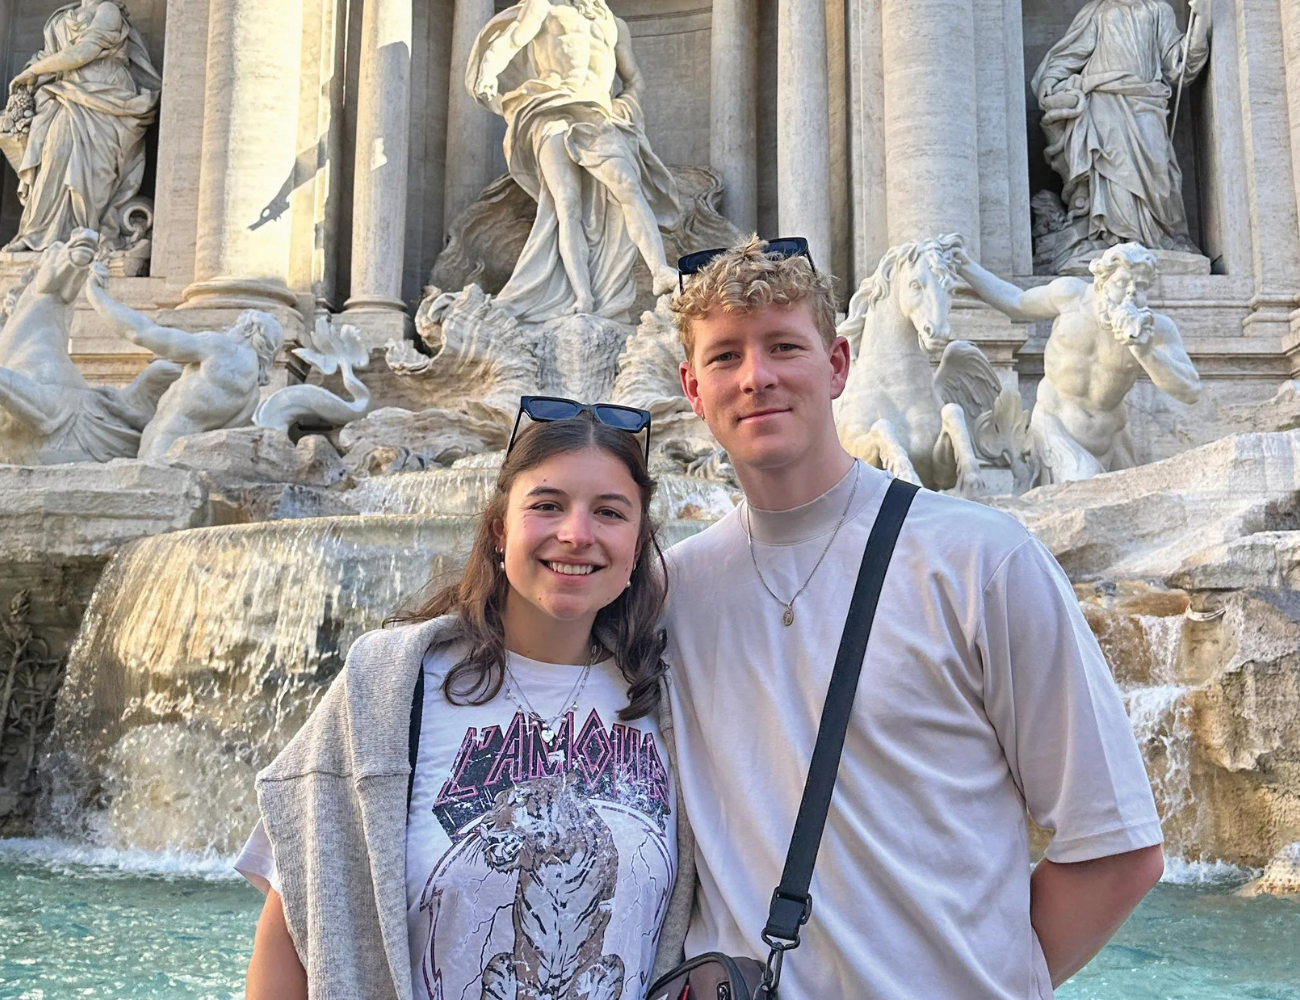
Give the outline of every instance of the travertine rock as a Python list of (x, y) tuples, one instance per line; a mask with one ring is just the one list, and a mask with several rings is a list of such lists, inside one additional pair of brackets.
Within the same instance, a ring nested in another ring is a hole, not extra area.
[(1239, 890), (1238, 895), (1249, 897), (1262, 894), (1285, 895), (1300, 894), (1300, 842), (1294, 842), (1281, 849), (1268, 864), (1261, 877), (1253, 881)]
[(245, 427), (212, 431), (182, 437), (171, 446), (166, 455), (166, 462), (176, 467), (207, 472), (216, 478), (269, 483), (290, 483), (325, 486), (340, 482), (348, 473), (335, 447), (326, 438), (318, 435), (306, 435), (295, 445), (284, 431), (272, 428)]
[(104, 464), (88, 463), (33, 467), (0, 465), (0, 561), (52, 561), (68, 557), (105, 557), (129, 540), (205, 525), (208, 517), (208, 491), (196, 472), (148, 465), (134, 460), (118, 460)]
[[(1073, 580), (1108, 579), (1165, 579), (1193, 586), (1214, 586), (1215, 572), (1226, 586), (1240, 586), (1246, 579), (1224, 560), (1223, 546), (1236, 545), (1242, 554), (1274, 540), (1239, 541), (1257, 533), (1300, 529), (1296, 506), (1300, 485), (1300, 430), (1231, 436), (1150, 465), (1099, 476), (1091, 480), (1057, 484), (1031, 491), (1020, 498), (997, 498), (989, 502), (1021, 519), (1051, 549)], [(1282, 562), (1269, 578), (1285, 578), (1285, 556)]]
[(410, 470), (436, 465), (446, 465), (466, 455), (501, 449), (506, 445), (509, 429), (503, 423), (445, 409), (428, 409), (418, 412), (391, 407), (376, 410), (339, 431), (339, 441), (348, 468), (354, 475), (363, 476)]

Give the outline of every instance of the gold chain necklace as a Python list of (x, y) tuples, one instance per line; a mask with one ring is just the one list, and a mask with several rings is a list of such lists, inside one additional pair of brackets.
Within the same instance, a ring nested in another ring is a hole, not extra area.
[(861, 465), (855, 460), (855, 479), (844, 509), (829, 540), (806, 579), (789, 601), (784, 601), (775, 594), (767, 583), (757, 563), (753, 545), (752, 525), (750, 519), (750, 507), (747, 500), (745, 511), (745, 530), (752, 562), (761, 584), (773, 599), (783, 606), (782, 625), (788, 627), (794, 623), (793, 604), (808, 586), (813, 576), (824, 560), (847, 517), (859, 485)]

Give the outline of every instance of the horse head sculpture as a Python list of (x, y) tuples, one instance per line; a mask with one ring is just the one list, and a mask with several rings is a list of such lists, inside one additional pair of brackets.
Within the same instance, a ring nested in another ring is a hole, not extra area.
[(867, 313), (887, 306), (892, 308), (914, 328), (920, 347), (928, 353), (942, 349), (952, 338), (949, 316), (953, 291), (960, 280), (951, 252), (963, 243), (957, 234), (902, 243), (886, 252), (873, 275), (865, 281), (850, 302), (849, 315), (840, 332), (849, 338), (856, 356)]

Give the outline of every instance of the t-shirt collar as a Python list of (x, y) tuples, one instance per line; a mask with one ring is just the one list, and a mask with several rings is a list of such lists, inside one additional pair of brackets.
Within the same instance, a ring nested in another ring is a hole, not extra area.
[(890, 478), (887, 474), (858, 460), (854, 462), (844, 477), (823, 494), (807, 503), (787, 510), (772, 511), (750, 506), (746, 500), (740, 513), (743, 524), (748, 523), (755, 541), (766, 544), (783, 545), (796, 544), (834, 530), (844, 512), (856, 478), (860, 476), (849, 517), (854, 517), (864, 509)]

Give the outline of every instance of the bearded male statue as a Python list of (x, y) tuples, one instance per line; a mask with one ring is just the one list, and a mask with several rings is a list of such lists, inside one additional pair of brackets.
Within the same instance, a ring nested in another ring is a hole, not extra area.
[(1155, 275), (1156, 257), (1137, 243), (1115, 245), (1090, 264), (1093, 281), (1061, 276), (1046, 286), (1023, 290), (993, 275), (958, 251), (958, 271), (980, 298), (1016, 322), (1054, 320), (1044, 353), (1044, 370), (1030, 424), (1042, 469), (1042, 483), (1077, 480), (1137, 465), (1127, 426), (1125, 398), (1141, 375), (1146, 374), (1157, 387), (1188, 405), (1199, 398), (1200, 380), (1173, 320), (1150, 309), (1147, 294)]
[(1208, 60), (1209, 0), (1189, 0), (1190, 34), (1180, 31), (1168, 0), (1090, 0), (1077, 14), (1068, 32), (1046, 55), (1030, 83), (1044, 113), (1042, 125), (1047, 142), (1046, 159), (1062, 179), (1065, 217), (1056, 231), (1039, 238), (1035, 257), (1057, 274), (1113, 245), (1132, 240), (1155, 249), (1199, 253), (1189, 234), (1182, 192), (1182, 176), (1168, 128), (1174, 92), (1199, 74)]
[[(647, 143), (642, 108), (643, 78), (635, 60), (627, 25), (612, 13), (604, 0), (523, 0), (494, 17), (476, 38), (465, 81), (476, 101), (506, 119), (505, 153), (510, 175), (538, 204), (535, 222), (512, 275), (494, 302), (521, 322), (542, 322), (572, 312), (625, 321), (636, 296), (632, 268), (638, 254), (649, 267), (656, 296), (676, 286), (677, 272), (668, 265), (659, 228), (676, 226), (680, 212), (675, 181)], [(616, 81), (622, 89), (613, 96)]]

